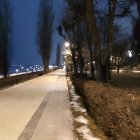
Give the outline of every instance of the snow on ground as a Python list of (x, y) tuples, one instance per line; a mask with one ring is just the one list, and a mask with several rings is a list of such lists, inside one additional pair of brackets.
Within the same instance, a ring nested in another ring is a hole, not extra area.
[(84, 140), (100, 140), (99, 138), (95, 138), (88, 127), (89, 122), (87, 118), (84, 117), (86, 113), (86, 109), (82, 107), (81, 106), (81, 105), (78, 101), (80, 97), (80, 96), (76, 94), (74, 86), (73, 87), (72, 83), (70, 79), (68, 79), (69, 85), (70, 83), (70, 88), (69, 93), (70, 91), (71, 99), (72, 101), (70, 103), (74, 110), (74, 111), (83, 113), (83, 115), (81, 115), (76, 118), (73, 119), (76, 121), (76, 122), (81, 124), (82, 126), (76, 129), (76, 130), (79, 134), (79, 135), (83, 137)]
[(75, 90), (74, 89), (70, 89), (70, 94), (75, 95)]
[(2, 75), (0, 75), (0, 79), (3, 78), (5, 77)]
[(74, 90), (74, 87), (71, 83), (71, 90)]
[(86, 109), (82, 108), (79, 103), (75, 102), (76, 101), (71, 101), (71, 103), (70, 103), (76, 112), (79, 112), (86, 113)]
[(76, 121), (80, 123), (85, 124), (85, 125), (88, 124), (88, 120), (84, 117), (82, 116), (78, 116), (80, 117), (75, 118), (75, 122)]
[(134, 73), (140, 73), (140, 71), (136, 70), (131, 71)]
[(75, 90), (71, 89), (70, 91), (71, 97), (72, 100), (70, 104), (71, 104), (75, 111), (79, 112), (86, 113), (86, 109), (82, 108), (78, 102), (77, 104), (77, 102), (80, 97), (79, 95), (75, 94)]
[(75, 101), (79, 101), (77, 100), (81, 97), (77, 95), (72, 95), (72, 100)]
[(77, 129), (77, 132), (81, 134), (85, 140), (101, 140), (98, 138), (93, 137), (88, 127), (86, 125), (84, 126), (83, 126)]
[[(140, 73), (140, 71), (138, 70), (130, 70), (130, 72), (135, 73)], [(128, 70), (126, 69), (120, 69), (119, 72), (126, 72)], [(117, 72), (117, 70), (112, 70), (112, 72)]]

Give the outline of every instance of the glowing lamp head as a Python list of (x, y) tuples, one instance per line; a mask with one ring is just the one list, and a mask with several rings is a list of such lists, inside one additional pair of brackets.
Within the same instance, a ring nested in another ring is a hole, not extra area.
[(128, 50), (128, 54), (131, 59), (132, 56), (132, 51), (130, 50)]
[(65, 44), (66, 47), (69, 47), (70, 45), (69, 41), (68, 43), (67, 41)]

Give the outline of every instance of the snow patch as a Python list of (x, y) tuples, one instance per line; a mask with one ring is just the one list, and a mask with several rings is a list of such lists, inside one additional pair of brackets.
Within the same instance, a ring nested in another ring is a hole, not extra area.
[(83, 126), (79, 128), (78, 127), (77, 132), (80, 133), (85, 140), (101, 140), (98, 138), (93, 137), (88, 127), (87, 126)]
[(72, 84), (72, 82), (70, 80), (69, 83), (70, 87)]
[(75, 89), (73, 85), (71, 85), (71, 89), (74, 90)]
[(88, 124), (88, 120), (84, 117), (82, 116), (78, 116), (80, 117), (75, 118), (75, 122), (76, 121), (83, 124)]
[(74, 101), (71, 101), (70, 104), (75, 108), (79, 107), (78, 108), (81, 106), (80, 105), (80, 104)]
[(71, 89), (70, 90), (70, 94), (75, 95), (74, 92), (75, 94), (75, 90)]
[(78, 103), (74, 101), (73, 101), (69, 104), (71, 104), (75, 111), (85, 113), (86, 111), (86, 109), (82, 108), (79, 103)]
[(72, 98), (73, 101), (77, 101), (80, 97), (81, 96), (73, 95)]
[[(84, 138), (82, 139), (89, 140), (101, 140), (98, 138), (93, 137), (93, 136), (90, 130), (87, 125), (88, 125), (89, 121), (88, 123), (88, 119), (84, 118), (86, 117), (80, 116), (74, 119), (74, 120), (79, 123), (83, 124), (83, 126), (75, 130)], [(77, 102), (80, 97), (79, 95), (75, 94), (75, 89), (71, 81), (70, 80), (69, 78), (68, 81), (70, 85), (70, 92), (69, 90), (71, 97), (72, 101), (70, 103), (74, 110), (74, 111), (84, 113), (86, 115), (87, 115), (86, 113), (86, 109), (83, 108), (79, 105), (81, 104)]]

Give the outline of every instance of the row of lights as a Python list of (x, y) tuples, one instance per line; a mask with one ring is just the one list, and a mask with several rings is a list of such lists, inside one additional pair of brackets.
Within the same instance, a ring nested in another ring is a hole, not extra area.
[[(23, 67), (25, 66), (21, 66), (18, 70), (18, 67), (15, 71), (16, 73), (20, 72), (20, 68), (21, 70), (25, 70), (27, 72), (33, 71), (34, 72), (39, 71), (43, 71), (44, 69), (44, 67), (42, 66), (37, 65), (34, 67), (35, 66), (31, 66), (28, 68)], [(18, 64), (18, 66), (19, 66), (19, 65)], [(31, 71), (31, 69), (32, 69), (32, 70)]]

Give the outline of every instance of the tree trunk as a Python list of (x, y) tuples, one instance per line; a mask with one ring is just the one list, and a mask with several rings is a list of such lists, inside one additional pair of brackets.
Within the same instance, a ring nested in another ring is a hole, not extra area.
[(136, 0), (137, 4), (137, 8), (139, 15), (139, 20), (140, 18), (140, 0)]
[(119, 74), (119, 68), (120, 68), (118, 63), (117, 66), (117, 74)]
[(77, 75), (78, 71), (77, 64), (75, 60), (73, 62), (74, 74), (75, 75)]
[(106, 81), (109, 80), (111, 80), (111, 69), (110, 56), (107, 56), (106, 69)]
[(86, 21), (89, 34), (90, 39), (92, 42), (94, 46), (95, 50), (95, 57), (97, 72), (97, 80), (102, 81), (102, 60), (101, 47), (100, 38), (99, 31), (97, 27), (96, 15), (95, 10), (93, 4), (93, 0), (85, 0), (86, 10)]
[(75, 59), (75, 49), (73, 48), (71, 49), (72, 53), (72, 59), (73, 69), (74, 75), (77, 75), (77, 63)]
[(106, 59), (107, 63), (106, 61), (107, 69), (107, 80), (111, 80), (111, 72), (110, 67), (111, 69), (110, 62), (110, 57), (112, 49), (113, 34), (113, 23), (115, 15), (116, 5), (116, 0), (108, 0), (108, 21), (107, 30), (108, 28), (107, 33), (107, 58)]
[(10, 45), (10, 40), (9, 36), (10, 37), (11, 28), (12, 16), (11, 18), (12, 13), (11, 4), (9, 0), (1, 0), (0, 3), (0, 46), (2, 54), (1, 53), (1, 58), (2, 74), (5, 76), (3, 77), (7, 77), (8, 75), (9, 66), (10, 58), (9, 60), (10, 56), (9, 58), (10, 47), (9, 49)]
[(81, 55), (80, 57), (80, 61), (79, 59), (80, 67), (80, 75), (83, 76), (84, 63), (84, 59)]
[(103, 72), (103, 68), (102, 61), (100, 59), (96, 59), (96, 64), (97, 76), (97, 80), (103, 82), (104, 82)]
[(92, 54), (93, 54), (92, 50), (92, 46), (89, 35), (88, 34), (87, 32), (87, 37), (88, 45), (90, 56), (90, 74), (91, 78), (90, 76), (91, 79), (95, 79), (94, 70), (93, 58)]

